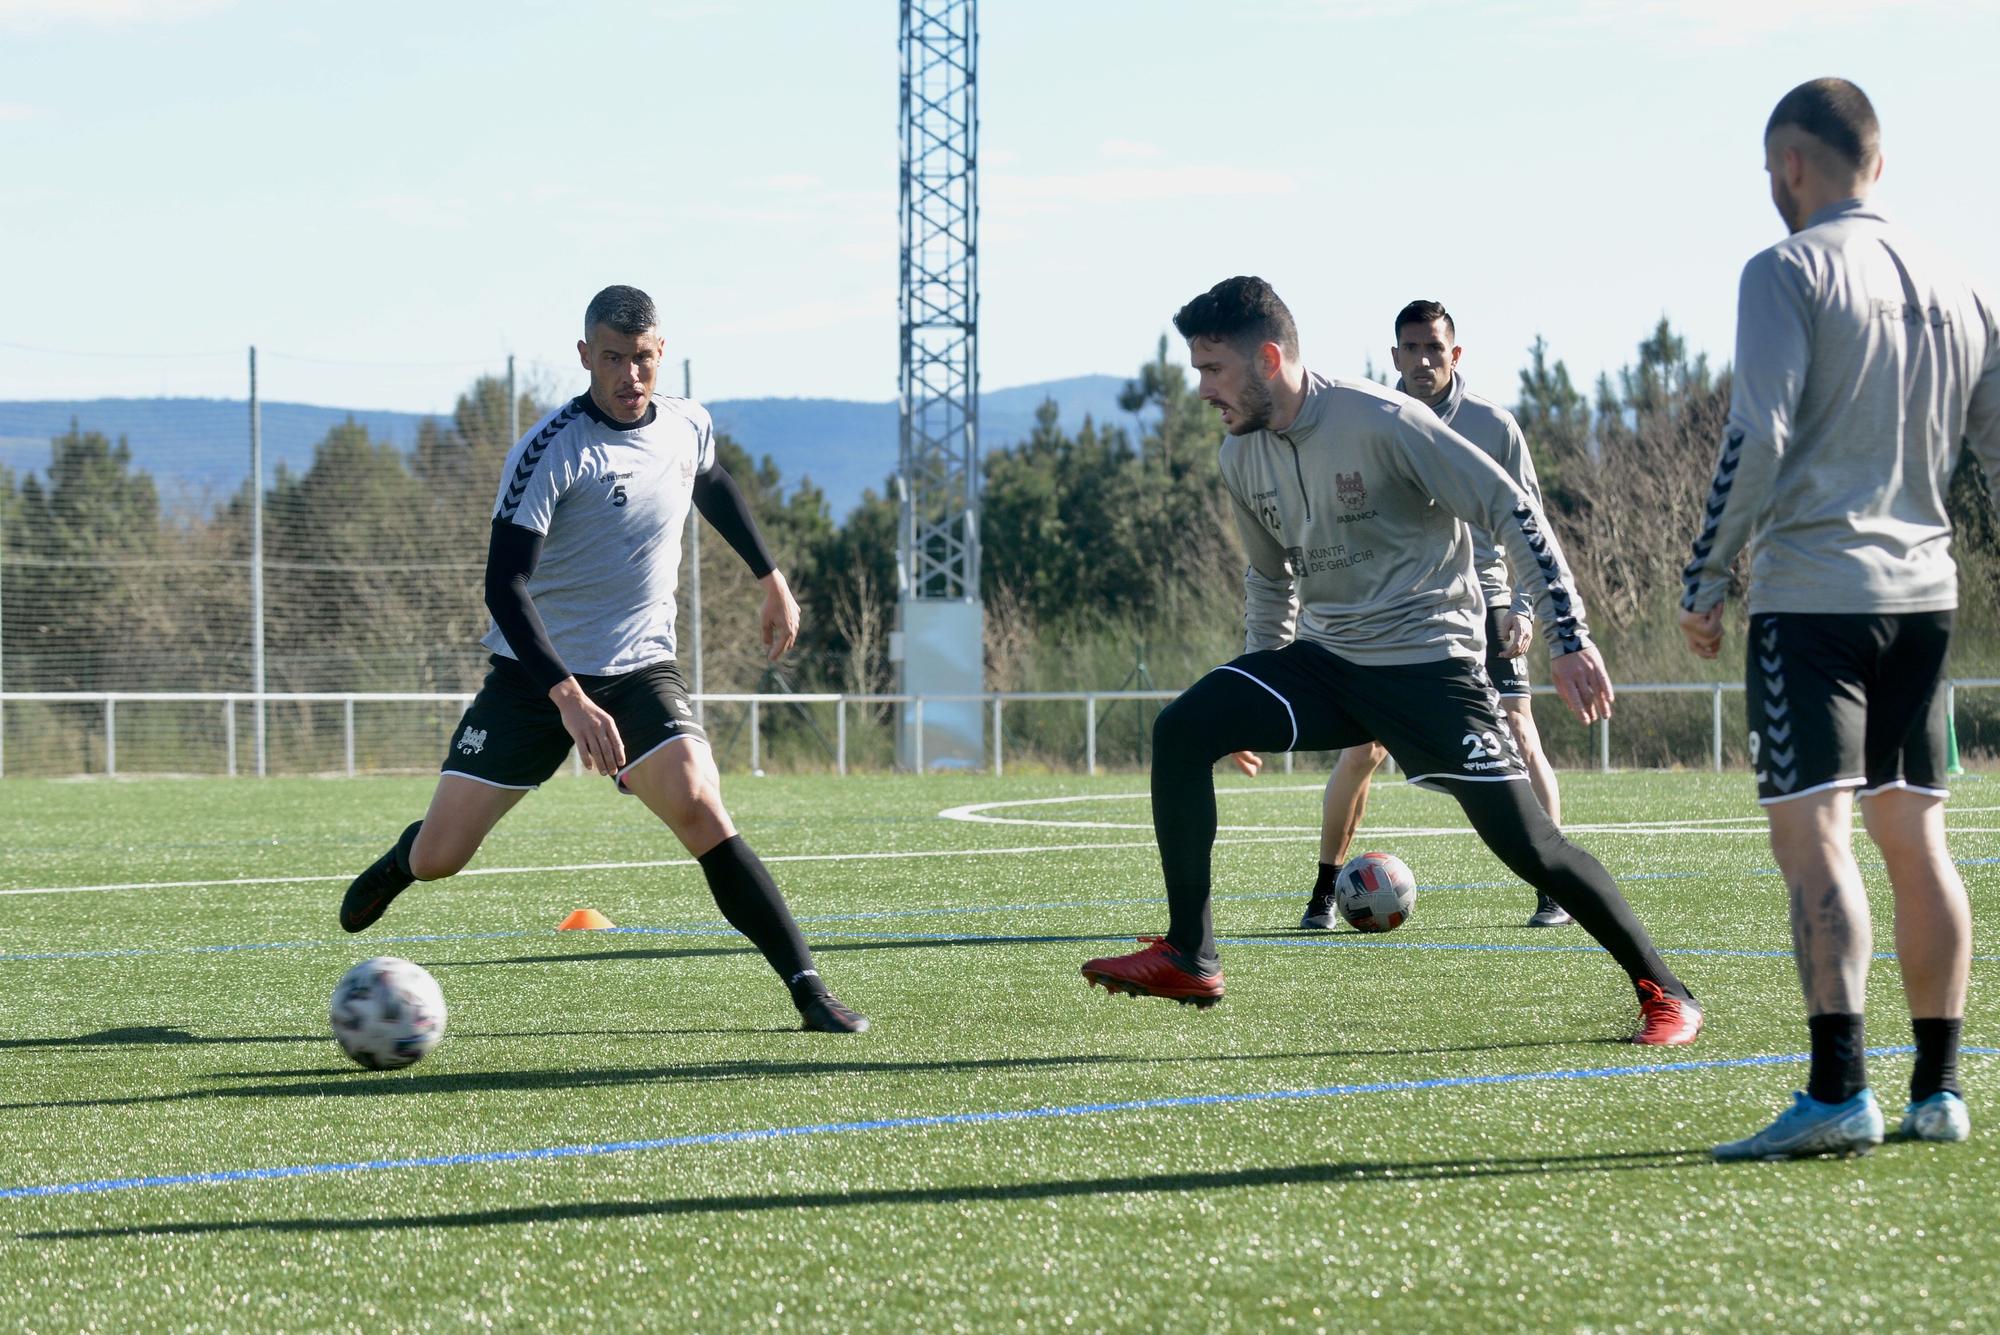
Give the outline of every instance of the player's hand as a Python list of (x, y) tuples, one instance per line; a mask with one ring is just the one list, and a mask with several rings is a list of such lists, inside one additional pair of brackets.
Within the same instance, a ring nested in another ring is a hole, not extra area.
[(1530, 617), (1508, 610), (1500, 613), (1498, 625), (1501, 641), (1497, 649), (1498, 656), (1507, 659), (1518, 658), (1526, 652), (1532, 640), (1533, 623)]
[(760, 580), (767, 591), (761, 613), (762, 641), (769, 661), (776, 663), (796, 642), (800, 624), (800, 609), (782, 573), (775, 570)]
[(574, 677), (569, 677), (550, 690), (549, 697), (558, 707), (564, 727), (571, 737), (586, 769), (609, 776), (617, 774), (625, 764), (625, 751), (615, 723), (609, 714), (588, 698)]
[(1253, 751), (1244, 750), (1232, 753), (1230, 758), (1245, 776), (1255, 778), (1263, 766), (1262, 757)]
[(1722, 624), (1724, 603), (1719, 602), (1705, 612), (1682, 611), (1679, 615), (1679, 625), (1690, 649), (1698, 658), (1714, 659), (1718, 656), (1722, 638)]
[(1551, 673), (1558, 695), (1581, 722), (1588, 724), (1611, 717), (1614, 691), (1600, 653), (1594, 645), (1551, 658)]

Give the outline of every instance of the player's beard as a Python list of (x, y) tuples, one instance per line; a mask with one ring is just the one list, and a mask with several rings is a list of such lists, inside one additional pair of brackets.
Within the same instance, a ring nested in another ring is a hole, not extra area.
[(1797, 198), (1787, 187), (1784, 182), (1774, 175), (1771, 184), (1771, 189), (1774, 205), (1779, 212), (1790, 233), (1794, 234), (1803, 229), (1804, 221), (1800, 214)]
[(1253, 376), (1247, 379), (1236, 401), (1231, 405), (1237, 420), (1229, 429), (1231, 435), (1243, 435), (1268, 428), (1274, 405), (1274, 397), (1267, 381)]

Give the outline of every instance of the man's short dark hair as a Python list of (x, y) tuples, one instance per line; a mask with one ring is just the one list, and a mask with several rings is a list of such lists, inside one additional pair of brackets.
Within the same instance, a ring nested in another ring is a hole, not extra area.
[(1455, 343), (1455, 324), (1447, 309), (1439, 302), (1420, 299), (1409, 302), (1396, 316), (1394, 331), (1396, 339), (1400, 343), (1400, 331), (1406, 325), (1414, 323), (1424, 325), (1440, 320), (1444, 323), (1448, 339)]
[(1174, 326), (1185, 340), (1205, 339), (1228, 342), (1247, 353), (1266, 343), (1276, 344), (1287, 357), (1296, 359), (1299, 351), (1297, 328), (1291, 313), (1267, 281), (1255, 276), (1237, 276), (1225, 280), (1188, 302), (1173, 317)]
[(613, 285), (603, 289), (592, 298), (585, 312), (584, 331), (586, 339), (595, 328), (601, 325), (628, 337), (634, 337), (659, 327), (655, 305), (646, 293), (634, 287), (623, 285)]
[(1856, 84), (1841, 78), (1828, 77), (1811, 80), (1794, 88), (1780, 100), (1767, 123), (1765, 138), (1783, 126), (1798, 127), (1834, 151), (1849, 166), (1857, 171), (1867, 168), (1879, 154), (1880, 126), (1871, 101)]

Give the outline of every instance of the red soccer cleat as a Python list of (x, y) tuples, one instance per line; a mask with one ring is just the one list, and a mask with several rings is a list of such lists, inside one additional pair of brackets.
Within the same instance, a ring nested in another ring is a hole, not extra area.
[(1702, 1008), (1694, 999), (1670, 996), (1656, 983), (1644, 979), (1637, 981), (1642, 1019), (1641, 1028), (1628, 1039), (1633, 1044), (1669, 1046), (1692, 1044), (1702, 1030), (1704, 1019)]
[(1146, 948), (1130, 954), (1088, 960), (1080, 969), (1087, 982), (1129, 995), (1162, 997), (1205, 1009), (1218, 1003), (1224, 992), (1222, 972), (1204, 973), (1185, 967), (1183, 955), (1157, 936), (1141, 936)]

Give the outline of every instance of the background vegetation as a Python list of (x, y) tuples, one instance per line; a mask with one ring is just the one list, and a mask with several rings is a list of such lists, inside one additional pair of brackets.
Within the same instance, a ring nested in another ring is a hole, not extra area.
[[(1239, 648), (1242, 557), (1217, 474), (1215, 425), (1164, 340), (1126, 385), (1125, 418), (1064, 431), (1050, 402), (1026, 441), (985, 454), (982, 523), (988, 684), (1005, 691), (1183, 686)], [(505, 382), (482, 377), (404, 453), (350, 421), (328, 433), (302, 475), (279, 468), (264, 493), (267, 681), (273, 691), (470, 691), (483, 673), (481, 578), (491, 497), (510, 440)], [(205, 510), (172, 509), (124, 445), (79, 423), (55, 439), (43, 474), (0, 478), (0, 648), (8, 690), (248, 690), (251, 483)], [(1619, 683), (1737, 679), (1743, 601), (1734, 597), (1730, 648), (1715, 665), (1688, 656), (1675, 626), (1680, 570), (1695, 530), (1728, 402), (1729, 372), (1714, 370), (1662, 318), (1628, 365), (1584, 393), (1540, 340), (1518, 382), (1515, 407), (1538, 464), (1551, 520), (1575, 569), (1594, 631)], [(790, 480), (725, 435), (720, 456), (741, 484), (804, 607), (801, 646), (779, 674), (767, 674), (756, 642), (757, 589), (729, 551), (710, 534), (703, 568), (706, 686), (709, 690), (892, 691), (888, 644), (897, 599), (896, 512), (887, 483), (839, 519), (809, 479)], [(2000, 529), (1979, 470), (1963, 460), (1951, 490), (1962, 595), (1954, 674), (2000, 676)], [(1641, 765), (1692, 761), (1706, 754), (1707, 701), (1632, 698), (1620, 758)], [(1019, 710), (1008, 737), (1012, 754), (1072, 757), (1080, 748), (1074, 710)], [(60, 768), (93, 767), (85, 717), (44, 706), (38, 725), (70, 740), (49, 746)], [(1960, 737), (1970, 748), (2000, 746), (2000, 692), (1961, 697)], [(810, 731), (803, 714), (770, 717), (774, 751)], [(309, 736), (333, 726), (326, 712), (303, 706), (289, 725)], [(1589, 739), (1555, 722), (1554, 748), (1574, 759)], [(1146, 714), (1131, 709), (1127, 742), (1143, 758)], [(524, 397), (516, 409), (526, 424), (550, 407)], [(33, 706), (13, 706), (10, 730), (34, 723)]]

